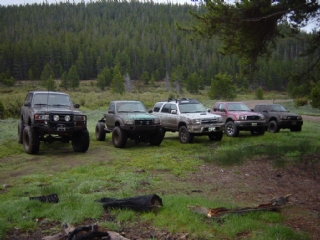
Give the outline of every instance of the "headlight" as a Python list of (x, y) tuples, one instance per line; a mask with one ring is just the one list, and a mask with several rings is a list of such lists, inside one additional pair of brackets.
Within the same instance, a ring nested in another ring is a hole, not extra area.
[(53, 118), (54, 121), (59, 121), (59, 115), (54, 115)]
[(260, 120), (264, 120), (265, 119), (264, 115), (261, 114), (260, 116), (259, 114)]
[(281, 115), (280, 118), (284, 120), (288, 119), (287, 118), (287, 116), (285, 116)]
[(246, 116), (236, 116), (237, 121), (238, 120), (242, 120), (240, 121), (246, 120)]
[(297, 117), (298, 120), (302, 120), (302, 117), (300, 116)]
[(74, 117), (74, 121), (86, 121), (86, 117), (83, 115), (75, 115)]
[(49, 120), (49, 115), (42, 115), (36, 114), (34, 117), (35, 120)]
[(155, 124), (160, 124), (160, 119), (159, 118), (155, 118), (154, 121)]
[(218, 117), (217, 120), (218, 122), (222, 122), (222, 117)]
[(68, 115), (67, 114), (64, 118), (64, 120), (68, 122), (69, 120), (70, 122), (71, 117)]
[(124, 124), (133, 125), (134, 124), (134, 120), (132, 119), (126, 119), (128, 120), (124, 120)]
[(201, 120), (199, 119), (194, 119), (190, 122), (192, 122), (192, 124), (201, 124)]

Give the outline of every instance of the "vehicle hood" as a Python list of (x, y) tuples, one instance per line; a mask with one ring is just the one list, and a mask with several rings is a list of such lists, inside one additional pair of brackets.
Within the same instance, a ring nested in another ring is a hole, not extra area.
[(260, 113), (248, 111), (229, 111), (230, 116), (231, 115), (246, 116), (252, 116), (261, 115)]
[(35, 107), (34, 109), (35, 113), (39, 113), (48, 114), (52, 113), (63, 114), (70, 114), (70, 115), (74, 114), (78, 115), (82, 115), (82, 112), (78, 110), (75, 110), (70, 107), (71, 108), (62, 107), (64, 108), (60, 107), (45, 106), (41, 106), (39, 107)]
[(125, 119), (136, 120), (153, 120), (157, 118), (157, 117), (147, 113), (122, 113), (118, 115)]
[(296, 117), (301, 117), (301, 115), (293, 113), (281, 111), (274, 112), (276, 111), (272, 111), (271, 113), (274, 113), (280, 116), (291, 117), (298, 118)]
[(203, 112), (201, 113), (184, 113), (180, 115), (187, 117), (185, 118), (194, 119), (216, 119), (221, 117), (222, 116), (210, 113)]

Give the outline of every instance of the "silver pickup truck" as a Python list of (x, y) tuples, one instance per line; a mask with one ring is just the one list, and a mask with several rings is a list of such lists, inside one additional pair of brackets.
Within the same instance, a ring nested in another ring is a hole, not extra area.
[(211, 141), (221, 141), (223, 134), (224, 124), (221, 116), (214, 114), (210, 113), (210, 110), (207, 110), (197, 99), (191, 99), (184, 98), (180, 99), (169, 99), (166, 101), (157, 102), (154, 106), (152, 110), (152, 114), (159, 117), (161, 125), (164, 135), (166, 131), (175, 132), (179, 132), (179, 138), (181, 143), (191, 143), (194, 136), (200, 136), (207, 135)]

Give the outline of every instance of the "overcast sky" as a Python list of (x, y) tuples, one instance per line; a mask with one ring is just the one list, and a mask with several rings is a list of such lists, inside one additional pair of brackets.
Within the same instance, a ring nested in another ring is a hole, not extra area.
[[(41, 3), (46, 2), (50, 4), (54, 3), (67, 2), (67, 0), (0, 0), (0, 5), (6, 6), (9, 5), (18, 5), (23, 4), (21, 5), (27, 4), (31, 4), (36, 3), (40, 4)], [(165, 2), (177, 3), (182, 3), (180, 4), (188, 3), (193, 4), (195, 3), (190, 0), (154, 0), (152, 1), (156, 3), (159, 2), (167, 3)], [(69, 0), (70, 3), (74, 3), (72, 2), (78, 3), (82, 1), (80, 0)], [(84, 2), (88, 3), (91, 1), (89, 0), (84, 0)]]

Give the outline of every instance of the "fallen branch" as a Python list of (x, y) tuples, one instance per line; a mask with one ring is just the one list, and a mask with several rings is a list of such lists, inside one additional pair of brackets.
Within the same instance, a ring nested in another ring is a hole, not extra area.
[(92, 239), (98, 240), (96, 239), (105, 240), (130, 240), (126, 238), (125, 238), (118, 233), (110, 231), (103, 230), (101, 227), (96, 224), (92, 225), (79, 227), (75, 228), (75, 227), (68, 223), (63, 226), (61, 233), (51, 236), (47, 236), (41, 239), (44, 240), (88, 240)]
[(268, 211), (278, 211), (280, 210), (280, 206), (285, 205), (288, 201), (291, 194), (288, 194), (288, 195), (275, 198), (268, 202), (263, 204), (260, 204), (256, 207), (249, 207), (232, 209), (228, 209), (223, 207), (215, 208), (210, 208), (197, 205), (195, 206), (190, 206), (188, 205), (189, 210), (190, 210), (197, 213), (206, 215), (207, 217), (214, 218), (219, 218), (227, 214), (245, 214), (249, 212)]

